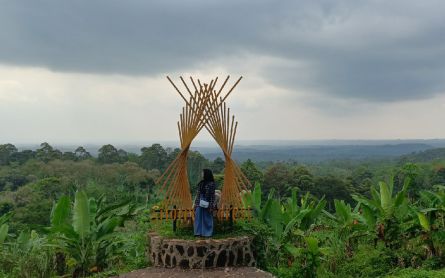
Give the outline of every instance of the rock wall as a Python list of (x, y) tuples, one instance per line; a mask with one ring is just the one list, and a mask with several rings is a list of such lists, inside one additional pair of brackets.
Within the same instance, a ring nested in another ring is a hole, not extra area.
[(244, 236), (220, 239), (185, 240), (164, 238), (154, 233), (148, 233), (150, 245), (148, 250), (150, 259), (154, 266), (171, 268), (175, 267), (188, 268), (205, 268), (235, 266), (254, 266), (256, 265), (251, 246), (251, 238)]

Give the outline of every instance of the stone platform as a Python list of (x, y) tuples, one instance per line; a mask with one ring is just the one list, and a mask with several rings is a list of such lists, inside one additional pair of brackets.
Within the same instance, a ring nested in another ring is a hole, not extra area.
[(247, 236), (234, 237), (221, 239), (205, 239), (189, 240), (165, 238), (153, 232), (148, 234), (149, 238), (149, 254), (150, 260), (155, 267), (160, 267), (171, 268), (178, 267), (186, 269), (212, 268), (219, 267), (248, 266), (252, 267), (256, 265), (251, 246), (251, 238)]
[(242, 277), (249, 278), (271, 278), (275, 277), (271, 274), (252, 267), (219, 268), (205, 269), (200, 269), (158, 268), (154, 268), (149, 268), (137, 270), (131, 272), (114, 277), (115, 278), (210, 278), (238, 278)]

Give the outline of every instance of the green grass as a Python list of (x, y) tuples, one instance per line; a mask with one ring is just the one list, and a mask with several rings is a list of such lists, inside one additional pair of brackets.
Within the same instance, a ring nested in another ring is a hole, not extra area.
[(416, 269), (409, 268), (405, 269), (399, 270), (392, 274), (385, 277), (389, 278), (445, 278), (445, 269), (437, 270), (432, 270)]
[[(197, 238), (194, 236), (193, 225), (182, 224), (178, 222), (178, 224), (176, 232), (173, 232), (172, 225), (173, 227), (172, 220), (167, 220), (169, 221), (155, 222), (152, 225), (152, 230), (156, 232), (161, 236), (168, 238), (182, 239), (189, 240), (193, 240)], [(230, 229), (228, 223), (222, 224), (215, 221), (214, 232), (213, 239), (220, 239), (241, 236), (248, 236), (249, 234), (244, 230), (242, 226), (242, 222), (235, 222), (232, 229)]]

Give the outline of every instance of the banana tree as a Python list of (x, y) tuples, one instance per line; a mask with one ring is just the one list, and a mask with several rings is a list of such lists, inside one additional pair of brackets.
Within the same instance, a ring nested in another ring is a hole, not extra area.
[(9, 227), (8, 224), (2, 224), (0, 227), (0, 250), (2, 249), (3, 243), (4, 243), (6, 238), (7, 238), (8, 234)]
[(313, 278), (317, 277), (317, 269), (320, 265), (322, 257), (326, 252), (326, 248), (320, 248), (319, 245), (318, 239), (311, 237), (304, 237), (304, 244), (300, 247), (296, 247), (292, 245), (286, 245), (286, 249), (293, 257), (298, 260), (299, 264), (297, 265), (293, 264), (289, 269), (295, 269), (296, 271), (291, 272), (289, 276), (294, 277), (298, 275), (298, 277)]
[(430, 215), (434, 218), (435, 222), (434, 224), (437, 229), (445, 229), (445, 187), (437, 185), (435, 187), (438, 189), (437, 192), (431, 191), (424, 191), (420, 192), (420, 204), (424, 207), (421, 211)]
[(303, 246), (307, 243), (305, 239), (311, 227), (317, 220), (326, 205), (326, 201), (322, 199), (318, 201), (313, 198), (308, 194), (305, 195), (299, 199), (297, 196), (297, 192), (294, 190), (291, 197), (281, 204), (279, 200), (270, 195), (261, 211), (261, 216), (263, 220), (271, 226), (274, 232), (274, 236), (273, 241), (280, 253), (285, 254), (284, 261), (285, 264), (292, 264), (293, 261), (298, 260), (291, 251)]
[(359, 210), (359, 204), (353, 210), (350, 205), (346, 203), (342, 200), (334, 200), (335, 213), (333, 215), (329, 212), (324, 210), (323, 212), (327, 217), (330, 221), (333, 228), (338, 238), (339, 239), (344, 242), (347, 256), (352, 256), (353, 246), (355, 242), (356, 244), (356, 239), (366, 234), (366, 226), (360, 221), (361, 217)]
[(255, 215), (259, 216), (261, 212), (262, 198), (262, 193), (261, 186), (257, 181), (253, 189), (254, 190), (244, 191), (243, 190), (242, 197), (243, 206), (246, 208), (250, 207), (253, 211)]
[(252, 205), (259, 221), (264, 223), (271, 228), (273, 236), (271, 239), (276, 250), (292, 255), (287, 251), (287, 247), (292, 246), (304, 245), (304, 239), (305, 235), (309, 230), (311, 225), (315, 223), (326, 205), (325, 199), (317, 200), (311, 197), (308, 193), (302, 197), (298, 198), (296, 190), (293, 190), (291, 197), (286, 199), (283, 203), (278, 199), (274, 197), (274, 189), (270, 191), (267, 199), (263, 205), (261, 198), (261, 187), (257, 183), (250, 198), (245, 198), (245, 204)]
[(8, 236), (9, 226), (7, 223), (10, 218), (12, 214), (12, 212), (8, 212), (0, 217), (0, 251), (2, 248), (3, 244)]
[(282, 204), (279, 199), (274, 198), (274, 189), (271, 190), (265, 203), (262, 206), (261, 197), (261, 188), (259, 184), (257, 184), (254, 190), (251, 198), (253, 206), (258, 213), (258, 218), (269, 225), (275, 233), (277, 239), (281, 239), (289, 236), (292, 231), (299, 230), (299, 234), (301, 234), (309, 229), (312, 224), (314, 224), (320, 214), (326, 205), (326, 201), (324, 199), (316, 200), (309, 195), (308, 193), (299, 199), (297, 195), (297, 191), (293, 189), (291, 197), (286, 199)]
[(357, 195), (353, 195), (353, 197), (359, 204), (362, 214), (361, 221), (367, 225), (371, 233), (376, 233), (378, 239), (382, 240), (389, 245), (399, 238), (402, 228), (399, 224), (405, 221), (410, 213), (410, 209), (408, 205), (407, 191), (410, 183), (410, 178), (405, 179), (403, 187), (399, 192), (395, 193), (393, 180), (391, 177), (389, 183), (379, 182), (379, 190), (373, 186), (371, 189), (371, 199)]
[(327, 202), (322, 198), (321, 200), (317, 200), (313, 198), (307, 193), (300, 198), (300, 202), (298, 202), (297, 191), (292, 189), (292, 194), (283, 205), (284, 209), (283, 213), (283, 217), (285, 225), (285, 233), (291, 229), (297, 228), (303, 231), (306, 231), (310, 229), (311, 225), (315, 223), (318, 218), (325, 207)]
[[(424, 191), (420, 192), (420, 203), (424, 208), (417, 212), (418, 219), (418, 223), (422, 229), (422, 238), (425, 242), (429, 257), (433, 257), (442, 251), (437, 247), (445, 244), (445, 227), (444, 223), (445, 209), (445, 191), (443, 186), (435, 186), (438, 188), (438, 192), (428, 191)], [(436, 242), (440, 244), (435, 244)]]
[(267, 200), (263, 204), (262, 199), (262, 194), (261, 185), (258, 183), (256, 183), (253, 191), (243, 194), (243, 205), (246, 207), (251, 207), (255, 216), (262, 222), (266, 223), (274, 230), (276, 235), (280, 234), (283, 222), (282, 217), (282, 209), (281, 204), (279, 200), (274, 198), (274, 190), (272, 189), (269, 193)]
[(50, 230), (65, 252), (69, 254), (76, 262), (76, 266), (73, 276), (83, 276), (92, 271), (99, 271), (107, 266), (107, 260), (111, 255), (115, 253), (118, 246), (124, 239), (119, 238), (115, 228), (122, 225), (127, 218), (135, 214), (139, 209), (128, 201), (113, 205), (106, 205), (104, 196), (97, 200), (93, 198), (88, 199), (87, 195), (82, 191), (77, 190), (73, 206), (67, 196), (60, 198), (53, 208), (51, 215), (51, 225)]

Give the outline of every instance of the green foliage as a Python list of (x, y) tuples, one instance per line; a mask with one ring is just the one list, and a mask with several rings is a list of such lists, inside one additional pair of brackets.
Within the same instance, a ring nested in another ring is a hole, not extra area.
[(167, 166), (168, 156), (167, 151), (159, 144), (154, 144), (150, 147), (145, 147), (141, 148), (140, 165), (144, 168), (149, 170), (154, 169), (164, 170)]
[[(444, 273), (431, 270), (445, 267), (445, 191), (442, 185), (445, 178), (445, 161), (438, 159), (433, 161), (385, 160), (360, 162), (350, 161), (333, 161), (308, 165), (293, 163), (255, 163), (249, 160), (241, 164), (241, 170), (256, 186), (242, 195), (244, 206), (254, 209), (254, 219), (250, 222), (236, 222), (233, 230), (229, 231), (222, 225), (215, 225), (215, 238), (248, 234), (253, 236), (253, 247), (259, 268), (274, 272), (278, 277), (382, 277), (427, 277)], [(179, 149), (164, 148), (158, 144), (143, 148), (141, 155), (129, 154), (110, 145), (103, 146), (96, 160), (83, 146), (63, 153), (44, 142), (37, 151), (19, 151), (11, 144), (0, 145), (0, 277), (48, 277), (58, 275), (107, 277), (149, 265), (145, 255), (146, 231), (155, 226), (149, 219), (147, 209), (133, 218), (141, 205), (147, 208), (154, 204), (155, 180), (179, 152)], [(208, 160), (198, 152), (191, 152), (189, 162), (189, 176), (192, 187), (200, 180), (202, 168), (210, 167), (215, 173), (223, 171), (224, 163), (222, 159)], [(172, 232), (170, 222), (157, 227), (164, 236), (193, 239), (191, 227), (179, 226), (176, 233)], [(395, 177), (387, 182), (377, 182), (386, 179), (389, 172)]]
[(399, 242), (401, 233), (404, 233), (402, 224), (406, 218), (411, 217), (408, 205), (407, 190), (410, 182), (410, 178), (407, 178), (401, 191), (394, 193), (393, 179), (391, 179), (389, 183), (379, 182), (379, 192), (374, 186), (371, 190), (372, 199), (361, 196), (353, 195), (353, 197), (359, 204), (364, 216), (360, 219), (367, 225), (371, 233), (376, 230), (376, 237), (382, 240), (389, 245), (396, 244)]
[(274, 243), (273, 239), (274, 233), (272, 229), (268, 225), (263, 222), (256, 219), (254, 219), (249, 223), (245, 223), (242, 228), (249, 234), (253, 236), (252, 248), (256, 257), (257, 265), (262, 269), (270, 269), (276, 266), (279, 262), (279, 247)]
[(4, 242), (8, 234), (9, 226), (6, 224), (2, 224), (0, 227), (0, 244), (1, 246)]
[(289, 194), (291, 187), (291, 174), (289, 166), (283, 163), (276, 163), (267, 168), (264, 175), (263, 193), (267, 195), (273, 188), (279, 197), (284, 197)]
[(319, 198), (323, 198), (327, 201), (328, 209), (332, 211), (334, 203), (333, 205), (335, 199), (339, 199), (343, 200), (347, 202), (352, 202), (351, 196), (351, 192), (353, 192), (351, 185), (347, 183), (347, 181), (331, 175), (327, 175), (329, 176), (317, 177), (314, 181), (314, 188), (310, 192), (315, 196)]
[(74, 151), (75, 160), (81, 160), (88, 159), (92, 157), (91, 155), (84, 147), (80, 146)]
[(6, 277), (49, 277), (53, 268), (53, 255), (52, 247), (48, 242), (46, 237), (38, 235), (36, 231), (26, 232), (25, 231), (20, 233), (16, 239), (12, 237), (0, 244), (0, 276), (4, 275)]
[(353, 257), (346, 259), (340, 264), (337, 267), (337, 271), (334, 277), (354, 278), (359, 277), (370, 277), (368, 278), (380, 277), (391, 271), (393, 267), (393, 258), (390, 252), (384, 247), (380, 245), (375, 248), (371, 246), (367, 245), (361, 245), (356, 252)]
[(445, 269), (436, 271), (432, 270), (418, 269), (406, 268), (408, 269), (401, 269), (396, 271), (392, 274), (384, 277), (388, 278), (445, 278)]
[(46, 142), (45, 142), (41, 144), (39, 149), (36, 150), (36, 158), (46, 163), (50, 161), (51, 160), (57, 159), (61, 159), (62, 157), (62, 152), (58, 150), (53, 148), (51, 145)]
[(248, 159), (240, 165), (240, 167), (243, 173), (251, 183), (253, 185), (257, 183), (263, 183), (264, 177), (263, 173), (261, 171), (255, 164), (252, 160)]
[(45, 227), (49, 224), (49, 220), (48, 216), (51, 210), (52, 204), (65, 190), (61, 184), (60, 179), (51, 177), (42, 179), (37, 182), (21, 187), (16, 192), (6, 192), (6, 194), (0, 196), (0, 200), (9, 201), (12, 207), (10, 212), (13, 212), (11, 219), (11, 229), (15, 232), (26, 229), (33, 229), (41, 233)]
[(367, 226), (365, 225), (366, 221), (361, 221), (361, 216), (358, 210), (358, 206), (354, 209), (351, 208), (351, 206), (343, 201), (336, 200), (334, 201), (335, 209), (335, 214), (332, 214), (326, 211), (323, 211), (328, 218), (327, 224), (333, 228), (335, 232), (335, 236), (340, 240), (341, 240), (343, 244), (348, 256), (352, 256), (351, 255), (357, 244), (359, 239), (360, 238), (366, 235), (366, 230)]
[(7, 165), (12, 161), (13, 157), (13, 155), (17, 153), (18, 150), (17, 149), (14, 145), (7, 143), (9, 144), (4, 144), (0, 145), (0, 166), (3, 165)]
[(117, 163), (121, 161), (121, 157), (118, 150), (112, 145), (110, 144), (108, 144), (103, 146), (99, 149), (98, 160), (99, 162), (104, 163)]
[(274, 272), (280, 277), (299, 277), (310, 278), (317, 277), (317, 270), (320, 265), (323, 250), (319, 248), (319, 243), (317, 239), (313, 237), (304, 237), (304, 246), (299, 248), (292, 246), (294, 245), (288, 244), (286, 245), (286, 249), (292, 256), (294, 261), (290, 267), (278, 267)]
[[(225, 162), (221, 157), (217, 157), (210, 165), (210, 169), (212, 170), (214, 174), (221, 174), (223, 171), (225, 166)], [(248, 180), (252, 181), (251, 179)]]
[[(298, 199), (296, 190), (293, 190), (292, 197), (288, 198), (283, 203), (273, 197), (273, 191), (270, 192), (266, 201), (262, 205), (261, 198), (261, 187), (257, 183), (251, 196), (250, 201), (258, 215), (258, 220), (261, 222), (256, 222), (250, 230), (250, 232), (260, 239), (258, 241), (257, 253), (267, 257), (271, 254), (275, 253), (274, 260), (262, 263), (277, 274), (284, 277), (296, 275), (297, 272), (304, 277), (312, 277), (310, 275), (319, 264), (319, 257), (321, 254), (318, 248), (318, 240), (314, 238), (304, 236), (316, 221), (327, 203), (323, 200), (318, 201), (312, 198), (308, 193), (302, 197)], [(288, 259), (297, 260), (299, 261), (298, 267), (294, 267), (289, 270), (285, 270), (282, 265), (287, 263)], [(301, 248), (295, 246), (301, 246)]]
[(124, 223), (124, 220), (137, 212), (137, 208), (128, 202), (124, 202), (114, 205), (106, 205), (104, 196), (98, 199), (88, 198), (85, 192), (77, 191), (75, 197), (72, 213), (72, 223), (69, 222), (63, 217), (70, 214), (71, 206), (66, 197), (60, 199), (54, 207), (51, 220), (51, 232), (64, 251), (75, 261), (74, 275), (86, 275), (92, 269), (104, 269), (107, 265), (109, 258), (119, 252), (119, 248), (124, 239), (119, 237), (116, 232), (116, 228)]
[(198, 152), (194, 151), (190, 151), (188, 157), (188, 175), (191, 187), (191, 191), (194, 193), (197, 189), (196, 187), (199, 182), (202, 178), (202, 170), (209, 167), (209, 162), (203, 155)]

